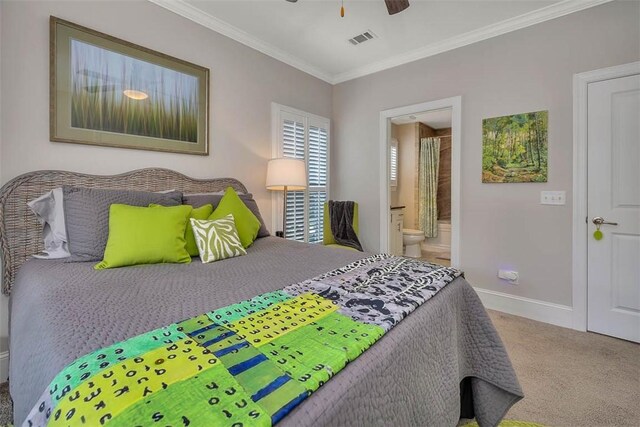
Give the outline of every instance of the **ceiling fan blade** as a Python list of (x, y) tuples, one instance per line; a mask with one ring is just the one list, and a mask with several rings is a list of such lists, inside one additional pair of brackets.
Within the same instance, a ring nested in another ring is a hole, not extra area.
[(385, 0), (385, 3), (388, 10), (389, 15), (393, 15), (397, 13), (401, 12), (409, 7), (409, 5), (410, 5), (408, 0)]
[(298, 1), (296, 0), (286, 0), (286, 1), (294, 3)]

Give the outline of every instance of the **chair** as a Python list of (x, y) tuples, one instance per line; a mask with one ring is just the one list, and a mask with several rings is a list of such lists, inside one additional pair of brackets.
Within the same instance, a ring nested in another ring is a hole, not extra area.
[[(328, 204), (329, 203), (325, 202), (323, 208), (323, 245), (329, 247), (346, 249), (354, 251), (358, 251), (356, 249), (338, 244), (335, 240), (331, 230)], [(354, 216), (352, 226), (359, 238), (358, 203), (354, 203)]]

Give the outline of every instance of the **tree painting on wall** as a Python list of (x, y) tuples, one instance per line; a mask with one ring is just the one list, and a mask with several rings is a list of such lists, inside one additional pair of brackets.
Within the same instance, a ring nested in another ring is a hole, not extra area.
[(490, 183), (547, 182), (548, 160), (548, 111), (533, 112), (492, 118), (483, 120), (483, 140), (482, 183)]

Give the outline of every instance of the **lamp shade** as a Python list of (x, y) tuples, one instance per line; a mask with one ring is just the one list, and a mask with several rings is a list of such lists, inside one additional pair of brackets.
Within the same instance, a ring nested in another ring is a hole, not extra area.
[(307, 185), (306, 168), (304, 160), (289, 158), (275, 158), (268, 161), (267, 169), (266, 188), (269, 190), (284, 190), (286, 186), (288, 190), (301, 190), (305, 189)]

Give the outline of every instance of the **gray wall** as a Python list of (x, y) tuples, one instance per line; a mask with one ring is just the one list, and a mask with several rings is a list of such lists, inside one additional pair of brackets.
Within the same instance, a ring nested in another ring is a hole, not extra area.
[[(8, 323), (5, 319), (8, 311), (8, 299), (0, 294), (0, 353), (8, 351)], [(0, 177), (2, 176), (2, 122), (0, 119)], [(4, 6), (2, 1), (0, 1), (0, 45), (1, 47), (2, 33), (2, 18)], [(0, 118), (2, 117), (2, 86), (0, 83)], [(3, 60), (0, 49), (0, 82), (2, 82), (2, 68)], [(1, 377), (0, 377), (0, 382), (5, 380)], [(4, 182), (0, 179), (0, 185)], [(0, 266), (2, 266), (2, 262), (0, 259)]]
[[(381, 110), (460, 95), (462, 99), (461, 248), (461, 265), (471, 283), (478, 287), (571, 306), (572, 124), (572, 75), (576, 73), (640, 60), (640, 2), (618, 1), (593, 8), (462, 48), (334, 86), (333, 95), (332, 197), (357, 200), (361, 204), (360, 215), (361, 239), (366, 249), (375, 250), (379, 248), (379, 114)], [(481, 120), (485, 118), (538, 110), (549, 110), (549, 178), (547, 184), (481, 184)], [(540, 190), (567, 190), (567, 204), (563, 206), (540, 206)], [(500, 267), (512, 268), (520, 272), (520, 284), (516, 286), (501, 283), (495, 275)]]
[[(21, 173), (41, 169), (61, 169), (100, 174), (112, 174), (144, 167), (168, 167), (195, 177), (212, 177), (233, 176), (243, 181), (256, 197), (267, 224), (271, 224), (270, 195), (264, 187), (267, 159), (271, 157), (271, 130), (270, 105), (273, 101), (330, 118), (332, 90), (330, 85), (300, 71), (146, 1), (82, 1), (64, 2), (8, 1), (0, 0), (2, 4), (0, 23), (1, 122), (0, 179), (3, 183)], [(211, 73), (210, 155), (205, 157), (49, 142), (49, 15), (53, 15), (209, 68)], [(0, 337), (6, 336), (6, 298), (0, 297)]]

